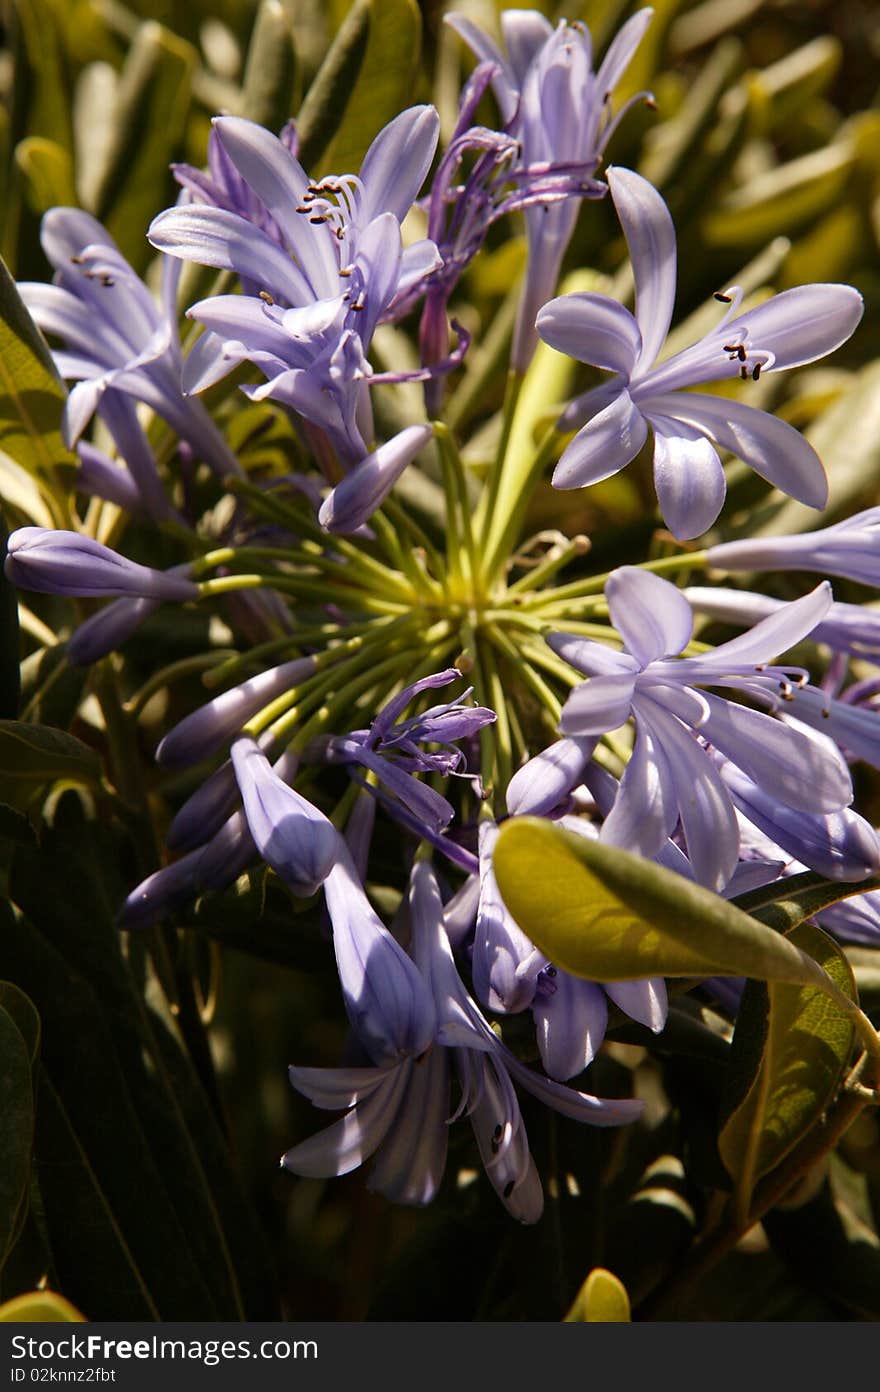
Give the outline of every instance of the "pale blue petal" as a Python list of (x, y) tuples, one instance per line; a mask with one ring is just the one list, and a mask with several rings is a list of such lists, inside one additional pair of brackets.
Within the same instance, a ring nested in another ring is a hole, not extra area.
[(554, 34), (553, 26), (543, 13), (533, 10), (504, 10), (501, 15), (501, 29), (510, 64), (516, 84), (522, 88), (529, 67), (539, 54), (544, 45)]
[(643, 346), (638, 325), (629, 311), (611, 297), (592, 292), (575, 292), (551, 300), (541, 308), (536, 319), (536, 328), (541, 338), (555, 350), (584, 363), (630, 376)]
[(593, 677), (573, 689), (564, 705), (559, 723), (560, 732), (567, 735), (600, 735), (618, 728), (629, 718), (635, 689), (635, 675), (628, 673)]
[(661, 977), (605, 984), (605, 990), (610, 999), (631, 1018), (644, 1025), (655, 1033), (659, 1033), (665, 1026), (668, 1009), (668, 997), (664, 979)]
[(559, 805), (578, 784), (595, 748), (597, 737), (592, 736), (584, 738), (567, 737), (558, 741), (531, 759), (514, 774), (507, 787), (506, 802), (508, 812), (512, 815), (546, 815)]
[(643, 371), (653, 364), (666, 338), (672, 318), (676, 286), (676, 241), (673, 223), (664, 200), (648, 181), (632, 171), (611, 165), (606, 170), (607, 181), (627, 241), (635, 283), (635, 316), (641, 331), (643, 346), (637, 367)]
[(691, 640), (693, 627), (693, 614), (690, 606), (678, 588), (661, 577), (634, 566), (622, 566), (613, 571), (605, 586), (611, 621), (624, 640), (630, 652), (643, 668), (660, 657), (679, 654)]
[(678, 540), (687, 540), (700, 536), (712, 526), (721, 511), (726, 493), (726, 483), (723, 468), (718, 453), (705, 435), (682, 422), (651, 413), (648, 418), (654, 431), (654, 482), (661, 514), (668, 528)]
[(615, 474), (635, 458), (647, 438), (647, 422), (622, 386), (615, 398), (583, 427), (564, 451), (555, 469), (552, 479), (553, 486), (560, 489), (576, 488), (599, 482)]
[[(636, 723), (636, 734), (633, 750), (623, 775), (611, 810), (602, 824), (599, 840), (646, 857), (652, 857), (660, 851), (676, 824), (678, 817), (675, 785), (664, 741), (657, 736), (649, 721), (639, 717)], [(672, 758), (676, 757), (676, 750), (671, 750)]]
[(862, 318), (864, 307), (862, 296), (852, 286), (830, 283), (814, 283), (793, 288), (776, 295), (728, 322), (723, 329), (736, 342), (740, 333), (747, 331), (749, 352), (764, 350), (772, 352), (775, 361), (764, 370), (771, 371), (800, 366), (831, 353), (850, 337)]
[(560, 969), (552, 979), (553, 994), (537, 995), (532, 1005), (537, 1041), (543, 1067), (551, 1078), (564, 1082), (580, 1073), (594, 1058), (604, 1037), (608, 1014), (605, 992), (595, 983), (575, 978)]
[(430, 105), (420, 105), (403, 111), (381, 130), (367, 150), (360, 171), (360, 178), (364, 191), (364, 200), (358, 211), (358, 222), (368, 221), (386, 212), (393, 214), (401, 224), (421, 189), (435, 152), (439, 136), (440, 121), (436, 109)]
[[(220, 269), (230, 270), (259, 286), (284, 303), (301, 304), (313, 300), (314, 294), (310, 283), (287, 254), (258, 228), (238, 215), (216, 207), (191, 205), (187, 207), (169, 209), (158, 216), (149, 227), (148, 238), (152, 245), (170, 255)], [(339, 288), (336, 283), (327, 293)]]

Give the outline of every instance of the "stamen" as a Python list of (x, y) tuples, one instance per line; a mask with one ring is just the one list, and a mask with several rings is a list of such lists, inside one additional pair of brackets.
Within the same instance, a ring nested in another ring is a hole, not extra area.
[(275, 301), (271, 294), (265, 290), (259, 290), (259, 297), (267, 304), (271, 306), (275, 304)]
[(727, 304), (731, 303), (733, 297), (723, 292), (714, 292), (714, 299), (719, 302)]

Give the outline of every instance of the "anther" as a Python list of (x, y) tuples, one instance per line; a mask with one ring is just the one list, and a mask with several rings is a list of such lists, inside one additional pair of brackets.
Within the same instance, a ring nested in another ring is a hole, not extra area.
[(265, 290), (259, 290), (259, 298), (269, 305), (274, 305), (275, 303), (274, 299), (270, 293)]
[(743, 344), (738, 344), (736, 351), (740, 362), (745, 363), (747, 359), (747, 355), (746, 350)]
[(752, 371), (752, 379), (757, 382), (759, 380), (761, 369), (761, 363), (756, 363)]
[(548, 977), (555, 978), (557, 975), (557, 969), (551, 965), (546, 968), (546, 974)]
[(740, 369), (740, 375), (742, 380), (744, 381), (748, 380), (749, 375), (748, 368), (743, 364)]
[(721, 303), (732, 303), (732, 296), (722, 292), (714, 292), (714, 299)]
[(69, 257), (71, 264), (78, 265), (82, 265), (84, 261), (84, 257), (77, 255)]
[(328, 220), (326, 215), (315, 215), (309, 217), (309, 222), (313, 224), (323, 224)]

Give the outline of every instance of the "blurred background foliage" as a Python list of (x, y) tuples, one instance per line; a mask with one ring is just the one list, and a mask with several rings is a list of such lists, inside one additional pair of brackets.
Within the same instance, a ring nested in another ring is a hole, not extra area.
[[(151, 755), (161, 731), (205, 696), (197, 675), (139, 701), (132, 696), (159, 666), (206, 646), (234, 648), (233, 630), (190, 614), (157, 615), (127, 648), (125, 670), (107, 660), (90, 674), (65, 667), (61, 640), (89, 607), (29, 596), (22, 615), (20, 691), (13, 596), (3, 587), (2, 715), (49, 727), (25, 759), (0, 721), (0, 871), (6, 896), (0, 928), (0, 1301), (48, 1284), (91, 1319), (562, 1319), (592, 1268), (606, 1267), (623, 1281), (636, 1318), (651, 1318), (694, 1235), (728, 1187), (713, 1134), (729, 1052), (723, 1021), (708, 1029), (699, 1004), (681, 996), (659, 1041), (618, 1020), (610, 1045), (578, 1083), (594, 1092), (647, 1098), (645, 1126), (599, 1132), (523, 1107), (548, 1206), (534, 1230), (515, 1227), (478, 1171), (468, 1134), (455, 1133), (443, 1194), (426, 1212), (395, 1209), (368, 1192), (361, 1172), (330, 1184), (290, 1178), (276, 1158), (322, 1120), (286, 1083), (288, 1063), (336, 1064), (346, 1036), (319, 908), (291, 900), (275, 878), (255, 874), (150, 935), (117, 935), (112, 918), (127, 890), (156, 865), (164, 829), (195, 779), (158, 773)], [(678, 226), (681, 341), (694, 330), (713, 291), (738, 282), (755, 295), (810, 280), (849, 280), (865, 295), (864, 324), (831, 365), (750, 384), (751, 397), (808, 431), (831, 473), (829, 519), (878, 500), (880, 447), (880, 10), (872, 0), (654, 0), (655, 18), (620, 95), (649, 88), (655, 104), (634, 109), (612, 143), (611, 160), (638, 168), (664, 192)], [(56, 203), (77, 203), (103, 220), (138, 270), (156, 276), (144, 228), (176, 195), (169, 162), (204, 163), (211, 115), (232, 110), (277, 128), (296, 115), (308, 169), (354, 170), (374, 133), (410, 101), (435, 100), (448, 137), (469, 60), (434, 0), (263, 0), (4, 0), (0, 59), (0, 251), (17, 279), (48, 277), (38, 238), (40, 215)], [(678, 1291), (675, 1319), (834, 1320), (880, 1317), (880, 1136), (869, 1111), (808, 1190), (773, 1213), (707, 1275)], [(477, 473), (491, 456), (524, 243), (518, 223), (495, 228), (453, 306), (476, 338), (448, 405)], [(531, 524), (593, 535), (596, 568), (612, 535), (615, 564), (663, 548), (645, 467), (578, 495), (537, 494)], [(622, 298), (629, 293), (623, 243), (609, 202), (586, 205), (567, 262)], [(279, 410), (225, 397), (217, 410), (247, 469), (289, 460), (295, 441)], [(7, 526), (51, 523), (55, 481), (2, 438), (0, 484)], [(818, 520), (734, 467), (723, 529), (793, 531)], [(624, 0), (589, 0), (543, 11), (589, 23), (599, 53), (633, 7)], [(384, 831), (369, 891), (386, 915), (398, 909), (402, 861), (396, 834)], [(868, 1009), (880, 1002), (880, 970), (866, 949), (850, 953)], [(412, 389), (387, 389), (382, 409), (395, 421), (420, 414)], [(377, 354), (413, 356), (411, 325), (378, 334)], [(121, 722), (127, 764), (103, 763), (109, 711)], [(162, 565), (153, 537), (128, 529), (128, 551)], [(495, 0), (464, 0), (458, 8), (491, 27)], [(857, 586), (839, 585), (838, 598), (865, 598)], [(419, 499), (430, 521), (432, 497), (428, 484)]]

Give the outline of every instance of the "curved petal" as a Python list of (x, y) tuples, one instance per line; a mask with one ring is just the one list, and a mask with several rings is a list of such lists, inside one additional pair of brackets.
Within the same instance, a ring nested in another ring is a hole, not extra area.
[(635, 676), (628, 673), (593, 677), (574, 688), (564, 705), (559, 723), (560, 732), (567, 735), (599, 735), (618, 728), (629, 718), (635, 689)]
[(365, 198), (358, 211), (359, 224), (368, 221), (385, 212), (391, 212), (399, 222), (403, 222), (421, 188), (437, 147), (440, 124), (438, 113), (432, 105), (424, 104), (401, 112), (379, 132), (368, 149), (361, 166), (360, 178)]
[(604, 820), (600, 833), (600, 840), (646, 857), (652, 857), (660, 851), (678, 820), (678, 811), (673, 777), (663, 744), (656, 736), (649, 721), (639, 718), (636, 723), (636, 737), (632, 753), (623, 775), (611, 810)]
[(91, 245), (101, 245), (116, 249), (116, 244), (102, 224), (84, 210), (71, 207), (54, 207), (47, 211), (41, 222), (40, 241), (47, 258), (56, 269), (62, 269), (72, 257), (80, 254), (84, 247)]
[(648, 181), (632, 171), (610, 165), (606, 171), (607, 182), (627, 241), (635, 283), (635, 316), (642, 334), (643, 346), (637, 368), (648, 369), (655, 360), (666, 338), (672, 318), (676, 286), (676, 241), (673, 223), (664, 200)]
[(503, 123), (507, 124), (516, 113), (520, 84), (511, 65), (495, 41), (481, 30), (478, 25), (461, 14), (449, 13), (444, 16), (444, 22), (457, 33), (469, 47), (480, 62), (491, 62), (497, 66), (498, 71), (492, 79), (492, 85)]
[(719, 456), (712, 444), (701, 432), (679, 421), (652, 414), (648, 418), (654, 431), (654, 482), (661, 513), (668, 528), (678, 540), (688, 540), (701, 535), (711, 527), (720, 513), (726, 495), (726, 481)]
[(852, 787), (846, 764), (831, 740), (815, 732), (807, 732), (785, 724), (771, 716), (705, 693), (711, 712), (702, 729), (708, 740), (760, 787), (791, 807), (803, 807), (817, 813), (834, 812), (852, 801)]
[(565, 971), (550, 968), (554, 975), (549, 979), (554, 991), (536, 996), (532, 1008), (538, 1046), (543, 1066), (549, 1076), (562, 1082), (579, 1074), (593, 1059), (604, 1037), (608, 1015), (606, 993), (595, 983), (573, 977)]
[(383, 502), (402, 473), (431, 438), (432, 432), (430, 425), (407, 427), (357, 464), (330, 493), (321, 505), (318, 516), (321, 526), (331, 532), (346, 534), (356, 531)]
[(298, 1175), (319, 1178), (339, 1176), (354, 1170), (378, 1148), (395, 1119), (408, 1077), (409, 1068), (406, 1061), (387, 1072), (387, 1081), (367, 1096), (341, 1119), (287, 1152), (282, 1159), (282, 1166)]
[(635, 566), (622, 566), (613, 571), (605, 586), (611, 621), (624, 640), (629, 651), (644, 667), (659, 658), (680, 653), (691, 639), (693, 628), (693, 613), (690, 605), (677, 587), (659, 576)]
[(559, 740), (531, 759), (514, 774), (507, 787), (506, 803), (509, 815), (546, 815), (562, 802), (579, 782), (595, 748), (597, 737), (591, 736), (585, 738), (569, 737)]
[[(285, 313), (255, 297), (235, 294), (213, 296), (195, 303), (187, 311), (187, 317), (196, 320), (221, 338), (240, 342), (248, 347), (275, 354), (281, 360), (287, 362), (291, 347), (291, 336), (284, 326)], [(302, 365), (297, 361), (289, 365)]]
[(614, 983), (610, 982), (605, 984), (605, 990), (610, 999), (631, 1018), (644, 1025), (655, 1033), (659, 1033), (665, 1025), (668, 1009), (668, 999), (665, 980), (660, 977)]
[(622, 386), (620, 391), (610, 403), (582, 428), (562, 454), (552, 477), (553, 486), (560, 489), (581, 487), (604, 480), (619, 471), (635, 458), (647, 437), (647, 422)]
[(705, 749), (663, 708), (654, 703), (650, 716), (651, 725), (661, 739), (667, 754), (690, 865), (698, 882), (717, 892), (722, 891), (732, 876), (738, 860), (740, 841), (737, 819), (729, 794)]
[(745, 665), (758, 667), (774, 660), (811, 634), (834, 606), (830, 583), (823, 581), (808, 594), (786, 604), (758, 622), (747, 632), (718, 646), (704, 657), (687, 659), (676, 667), (675, 674), (679, 680), (710, 682)]
[(706, 432), (721, 447), (729, 450), (745, 461), (762, 477), (785, 493), (808, 506), (818, 509), (825, 507), (828, 497), (828, 483), (821, 460), (809, 442), (790, 425), (777, 417), (738, 401), (692, 392), (653, 398), (640, 403), (651, 417), (658, 411)]
[(312, 287), (304, 274), (284, 251), (258, 228), (238, 215), (216, 207), (192, 205), (166, 210), (155, 219), (146, 234), (152, 245), (167, 254), (216, 268), (230, 270), (261, 287), (285, 303), (309, 303), (314, 297)]
[(332, 244), (332, 234), (326, 226), (310, 224), (306, 215), (297, 212), (309, 187), (309, 179), (299, 163), (281, 141), (264, 127), (242, 117), (224, 116), (214, 119), (213, 128), (223, 148), (244, 180), (273, 217), (308, 278), (312, 293), (318, 298), (333, 295), (338, 287), (338, 260)]
[(654, 13), (653, 8), (647, 7), (636, 12), (619, 30), (610, 44), (597, 73), (596, 80), (600, 103), (612, 92), (628, 66)]
[(861, 294), (851, 286), (831, 283), (817, 283), (797, 287), (781, 292), (727, 323), (724, 332), (730, 334), (747, 333), (751, 351), (766, 349), (773, 353), (775, 360), (765, 371), (775, 371), (809, 363), (832, 352), (851, 336), (863, 316), (864, 304)]
[(565, 633), (554, 633), (546, 636), (545, 640), (554, 652), (577, 670), (587, 676), (612, 675), (626, 672), (635, 674), (640, 670), (637, 660), (628, 653), (615, 650), (602, 643)]
[(611, 297), (593, 292), (576, 292), (552, 299), (540, 309), (536, 319), (536, 328), (541, 338), (554, 349), (580, 361), (630, 377), (642, 348), (642, 339), (639, 327), (631, 313)]
[(538, 55), (544, 44), (553, 36), (554, 30), (550, 21), (540, 11), (513, 9), (501, 13), (501, 29), (511, 68), (518, 87), (522, 87), (528, 68)]
[(407, 1084), (395, 1118), (376, 1154), (367, 1184), (369, 1190), (380, 1193), (394, 1203), (424, 1205), (432, 1201), (441, 1182), (445, 1168), (449, 1134), (449, 1061), (446, 1049), (435, 1048), (408, 1070)]

